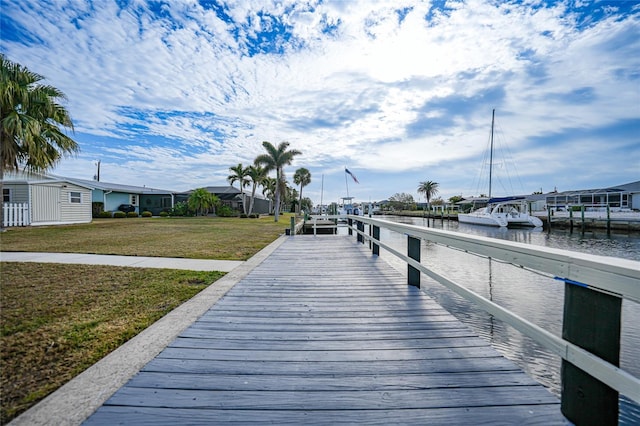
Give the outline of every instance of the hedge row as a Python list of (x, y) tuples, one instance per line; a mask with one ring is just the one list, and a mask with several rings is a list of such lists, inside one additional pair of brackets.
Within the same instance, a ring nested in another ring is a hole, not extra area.
[(121, 211), (117, 211), (113, 212), (109, 211), (102, 211), (95, 217), (102, 218), (115, 218), (136, 217), (140, 216), (145, 217), (152, 217), (152, 213), (149, 211), (145, 211), (140, 215), (136, 212), (130, 212), (126, 213)]

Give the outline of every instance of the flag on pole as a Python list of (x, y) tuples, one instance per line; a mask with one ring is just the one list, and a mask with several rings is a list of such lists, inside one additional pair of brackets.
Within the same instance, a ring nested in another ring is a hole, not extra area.
[(358, 180), (353, 173), (346, 168), (345, 167), (345, 172), (351, 176), (354, 181), (354, 182), (359, 184), (359, 181)]

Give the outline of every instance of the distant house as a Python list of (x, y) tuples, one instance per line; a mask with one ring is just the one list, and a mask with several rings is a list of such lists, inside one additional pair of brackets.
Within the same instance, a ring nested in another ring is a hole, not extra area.
[(606, 209), (608, 207), (613, 211), (640, 210), (640, 181), (628, 183), (607, 188), (578, 190), (550, 193), (546, 195), (546, 205), (552, 209), (561, 210), (567, 209), (570, 206), (584, 206), (588, 210)]
[(75, 182), (67, 179), (38, 174), (18, 172), (5, 175), (2, 181), (3, 213), (3, 226), (50, 225), (88, 223), (92, 221), (91, 186)]
[(70, 181), (82, 185), (91, 186), (92, 190), (92, 202), (99, 203), (103, 203), (103, 211), (117, 211), (119, 207), (124, 204), (132, 205), (139, 214), (145, 211), (149, 211), (154, 215), (159, 215), (161, 211), (171, 209), (174, 205), (175, 196), (173, 191), (153, 188), (102, 182), (90, 180), (73, 179), (67, 178)]
[[(216, 195), (222, 204), (228, 206), (232, 209), (239, 212), (243, 212), (243, 205), (246, 203), (248, 209), (251, 197), (251, 191), (241, 191), (237, 188), (229, 185), (230, 186), (211, 186), (205, 187), (205, 190), (210, 193)], [(272, 205), (271, 201), (256, 193), (254, 200), (253, 213), (264, 214), (269, 214), (271, 210)], [(193, 190), (191, 190), (183, 193), (176, 194), (176, 201), (186, 201)]]

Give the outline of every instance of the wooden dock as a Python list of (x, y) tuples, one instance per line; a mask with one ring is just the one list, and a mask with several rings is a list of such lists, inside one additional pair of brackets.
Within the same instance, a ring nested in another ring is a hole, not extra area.
[(409, 288), (403, 275), (348, 236), (292, 236), (126, 384), (84, 423), (90, 425), (139, 424), (217, 424), (221, 423), (358, 424), (568, 424), (560, 412), (560, 401), (414, 286)]

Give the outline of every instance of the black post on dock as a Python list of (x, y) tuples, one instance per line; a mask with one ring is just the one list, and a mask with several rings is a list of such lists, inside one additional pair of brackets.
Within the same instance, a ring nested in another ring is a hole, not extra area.
[(573, 220), (573, 210), (572, 206), (570, 206), (569, 211), (569, 215), (570, 231), (572, 234), (573, 230), (574, 223)]
[[(408, 257), (417, 261), (420, 262), (421, 255), (420, 254), (420, 239), (407, 235), (408, 251)], [(414, 286), (420, 288), (420, 271), (414, 267), (408, 264), (408, 285)]]
[[(621, 298), (589, 289), (582, 285), (566, 282), (565, 287), (565, 295), (562, 337), (614, 365), (619, 367), (621, 314)], [(583, 371), (564, 359), (561, 366), (562, 385), (561, 409), (566, 418), (577, 425), (618, 425), (618, 392)]]
[[(378, 241), (380, 240), (380, 230), (379, 226), (373, 225), (371, 226), (372, 230), (372, 238)], [(380, 249), (378, 244), (374, 242), (372, 242), (372, 251), (373, 255), (375, 255), (379, 256), (379, 253)]]
[(585, 206), (583, 205), (581, 205), (581, 232), (584, 233), (585, 231)]
[(353, 223), (353, 219), (349, 218), (347, 219), (348, 227), (348, 235), (351, 236), (353, 235), (352, 227)]
[[(364, 232), (364, 222), (357, 220), (359, 221), (356, 221), (357, 230), (361, 232)], [(364, 244), (364, 236), (360, 233), (358, 233), (357, 237), (357, 241), (360, 243)]]

